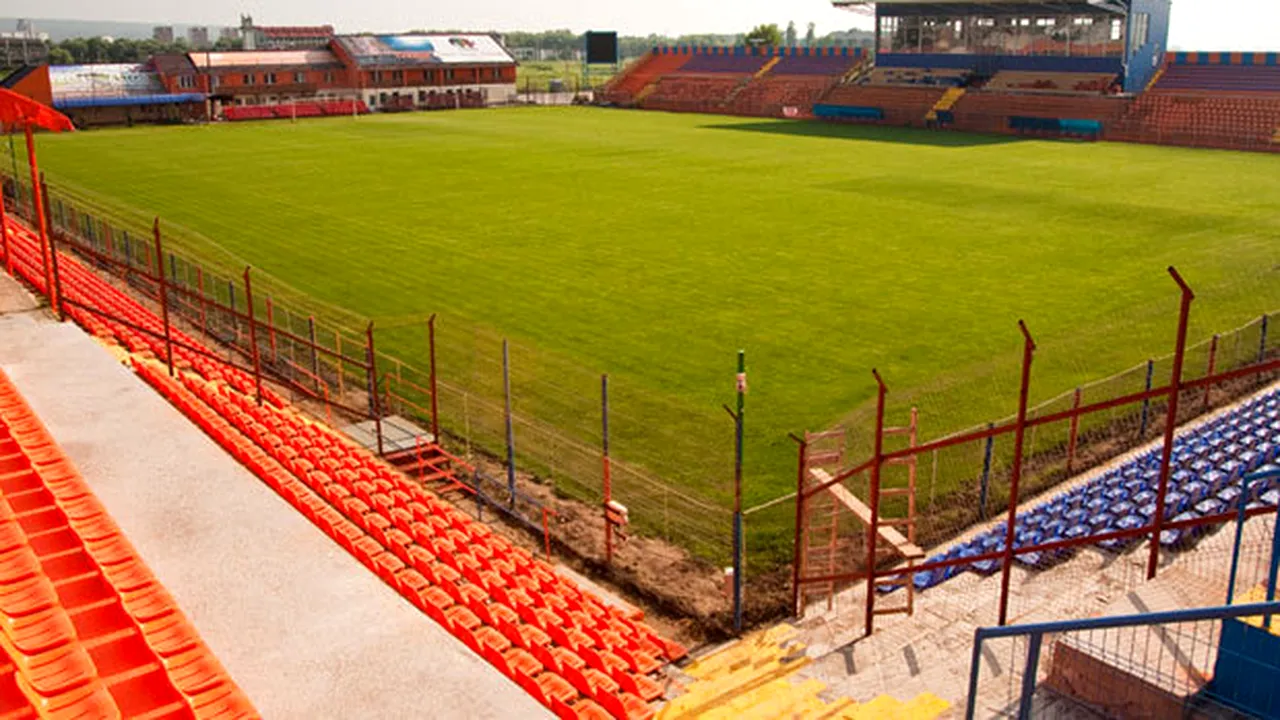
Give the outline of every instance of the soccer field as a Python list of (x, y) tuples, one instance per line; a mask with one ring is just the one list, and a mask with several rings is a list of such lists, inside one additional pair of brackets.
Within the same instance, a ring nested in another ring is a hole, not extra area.
[[(736, 350), (746, 348), (749, 368), (746, 502), (768, 501), (794, 487), (794, 447), (785, 434), (829, 426), (865, 406), (875, 390), (869, 370), (876, 366), (890, 385), (893, 412), (919, 402), (925, 438), (1010, 414), (1016, 401), (1017, 318), (1025, 318), (1038, 341), (1033, 402), (1171, 351), (1177, 291), (1164, 269), (1175, 264), (1197, 291), (1191, 335), (1194, 342), (1280, 307), (1280, 156), (1099, 143), (1089, 144), (780, 121), (577, 108), (532, 108), (188, 127), (106, 130), (40, 138), (41, 157), (51, 182), (142, 228), (156, 213), (165, 219), (173, 244), (228, 269), (250, 264), (302, 294), (388, 325), (440, 312), (443, 339), (467, 335), (469, 351), (445, 347), (444, 379), (463, 383), (480, 337), (507, 336), (530, 350), (517, 357), (516, 410), (564, 428), (586, 442), (597, 436), (598, 373), (609, 372), (619, 388), (617, 453), (696, 494), (724, 503), (732, 470), (732, 425), (719, 406), (733, 401)], [(389, 353), (422, 357), (420, 349), (391, 332)], [(485, 349), (485, 368), (500, 360)]]

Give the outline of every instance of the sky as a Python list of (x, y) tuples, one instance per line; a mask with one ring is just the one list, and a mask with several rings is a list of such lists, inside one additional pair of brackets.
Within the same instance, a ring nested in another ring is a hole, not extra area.
[[(828, 0), (547, 0), (363, 0), (201, 0), (197, 3), (175, 3), (170, 0), (43, 0), (35, 7), (22, 0), (0, 0), (0, 16), (36, 16), (45, 18), (237, 25), (239, 13), (250, 13), (258, 25), (331, 24), (343, 32), (404, 30), (418, 28), (452, 28), (477, 30), (610, 29), (629, 35), (742, 32), (760, 23), (795, 21), (802, 35), (807, 22), (816, 22), (819, 34), (854, 27), (871, 28), (868, 19), (832, 8)], [(1271, 0), (1174, 0), (1170, 47), (1189, 50), (1280, 50), (1280, 4)]]

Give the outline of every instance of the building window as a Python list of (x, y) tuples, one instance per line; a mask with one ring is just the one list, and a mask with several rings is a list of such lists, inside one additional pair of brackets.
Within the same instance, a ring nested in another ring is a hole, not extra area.
[(325, 83), (329, 83), (330, 84), (334, 82), (334, 72), (326, 72), (324, 75), (324, 79)]
[(368, 99), (368, 105), (373, 106), (377, 105), (377, 99), (375, 95), (370, 95)]
[(293, 76), (295, 84), (302, 84), (306, 82), (306, 74), (303, 72), (295, 72)]
[(1138, 13), (1134, 19), (1134, 33), (1131, 42), (1132, 51), (1135, 55), (1138, 50), (1148, 44), (1150, 39), (1149, 34), (1150, 14), (1146, 13)]
[(1114, 18), (1112, 21), (1110, 39), (1114, 41), (1116, 40), (1120, 40), (1122, 36), (1122, 20), (1118, 18)]
[(210, 87), (215, 88), (219, 87), (223, 83), (221, 76), (213, 75), (209, 76)]
[(194, 76), (184, 75), (178, 78), (178, 86), (181, 88), (195, 88), (195, 80)]
[(253, 74), (249, 73), (248, 74), (244, 74), (242, 79), (244, 85), (254, 85), (254, 78)]
[(445, 78), (446, 82), (453, 82), (455, 78), (454, 79), (454, 74), (455, 74), (454, 70), (450, 68), (445, 70)]
[(380, 83), (382, 80), (382, 71), (373, 71), (372, 78), (374, 83)]
[(276, 77), (275, 73), (264, 73), (264, 84), (269, 85), (274, 85), (276, 82)]
[(397, 70), (392, 72), (392, 82), (399, 83), (403, 81), (403, 71)]

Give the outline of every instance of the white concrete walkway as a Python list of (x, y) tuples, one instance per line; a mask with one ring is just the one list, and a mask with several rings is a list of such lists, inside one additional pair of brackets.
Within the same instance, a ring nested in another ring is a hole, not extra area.
[(0, 274), (0, 367), (10, 376), (143, 557), (265, 718), (533, 718), (550, 716), (542, 706), (401, 597), (222, 450), (159, 395), (119, 363), (108, 350), (71, 323), (58, 324), (31, 303), (10, 279)]

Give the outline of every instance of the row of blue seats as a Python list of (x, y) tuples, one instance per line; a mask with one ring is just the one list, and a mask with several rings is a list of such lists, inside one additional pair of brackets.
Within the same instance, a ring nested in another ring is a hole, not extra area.
[[(1171, 472), (1165, 498), (1164, 518), (1176, 522), (1220, 514), (1240, 507), (1243, 476), (1280, 461), (1280, 392), (1272, 392), (1247, 402), (1218, 419), (1176, 436), (1171, 459)], [(1014, 522), (1014, 549), (1150, 526), (1156, 513), (1162, 449), (1158, 446), (1087, 482), (1019, 514)], [(926, 564), (1005, 551), (1006, 526), (1001, 524), (942, 554), (927, 558)], [(967, 570), (988, 575), (1000, 570), (1000, 560), (983, 560), (915, 574), (912, 582), (920, 591), (935, 586)], [(1252, 482), (1245, 500), (1251, 506), (1280, 506), (1280, 480)], [(1167, 548), (1187, 548), (1208, 529), (1202, 527), (1161, 531), (1160, 543)], [(1074, 548), (1053, 552), (1033, 551), (1015, 555), (1016, 562), (1030, 567), (1046, 567), (1073, 554)], [(1134, 537), (1101, 541), (1096, 545), (1108, 551), (1121, 551), (1142, 539)], [(882, 586), (881, 591), (892, 591), (892, 586)]]

